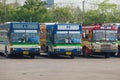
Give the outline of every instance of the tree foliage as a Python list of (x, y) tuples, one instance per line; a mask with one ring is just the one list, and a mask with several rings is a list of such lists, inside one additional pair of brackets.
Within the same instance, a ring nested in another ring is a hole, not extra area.
[(51, 15), (54, 22), (64, 23), (69, 22), (71, 22), (72, 16), (71, 11), (69, 7), (65, 7), (63, 8), (57, 7), (59, 8), (53, 8), (51, 11)]
[(109, 23), (114, 22), (118, 22), (119, 20), (117, 16), (118, 15), (114, 15), (119, 13), (119, 11), (117, 9), (117, 5), (113, 3), (109, 3), (108, 1), (110, 0), (104, 0), (104, 1), (99, 4), (98, 3), (98, 8), (96, 10), (92, 10), (86, 11), (88, 12), (84, 15), (86, 15), (85, 18), (86, 21), (84, 22), (87, 24), (93, 24), (100, 23), (100, 24), (104, 23), (108, 23), (111, 22)]
[[(44, 22), (47, 13), (47, 9), (46, 9), (45, 4), (47, 3), (43, 2), (41, 0), (26, 0), (25, 3), (22, 7), (20, 7), (20, 10), (18, 10), (18, 14), (20, 12), (21, 14), (19, 15), (20, 17), (19, 18), (23, 18), (21, 20), (24, 20), (24, 21)], [(21, 12), (22, 12), (22, 13)], [(20, 20), (20, 19), (19, 20)]]
[(3, 11), (4, 7), (3, 3), (0, 2), (0, 22), (1, 24), (4, 20), (4, 9)]
[[(101, 24), (107, 22), (105, 23), (112, 22), (119, 22), (120, 20), (120, 10), (118, 10), (117, 5), (113, 3), (109, 3), (109, 0), (104, 0), (103, 2), (99, 3), (97, 8), (89, 10), (87, 10), (83, 15), (83, 10), (80, 9), (82, 8), (77, 7), (71, 8), (73, 7), (68, 6), (70, 7), (57, 7), (53, 6), (53, 8), (47, 9), (46, 7), (46, 3), (40, 0), (26, 0), (24, 4), (25, 5), (20, 6), (15, 4), (8, 4), (6, 5), (7, 9), (6, 12), (7, 10), (7, 17), (6, 15), (7, 19), (5, 20), (10, 21), (30, 21), (43, 23), (46, 22), (53, 22), (66, 23), (70, 22), (68, 23), (82, 23), (83, 17), (84, 14), (84, 24), (88, 25), (92, 24), (96, 24), (100, 23)], [(4, 4), (2, 3), (0, 3), (0, 22), (1, 24), (4, 20), (5, 15), (4, 14)]]

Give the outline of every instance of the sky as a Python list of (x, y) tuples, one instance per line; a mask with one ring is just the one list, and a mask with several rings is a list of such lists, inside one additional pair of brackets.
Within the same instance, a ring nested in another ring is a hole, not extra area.
[[(66, 3), (69, 2), (70, 3), (70, 2), (80, 2), (84, 0), (55, 0), (56, 3), (58, 2), (59, 3), (59, 2), (62, 2), (63, 3), (63, 2)], [(108, 0), (113, 3), (119, 4), (120, 0)], [(25, 0), (17, 0), (20, 4), (24, 4)], [(16, 0), (6, 0), (8, 3), (11, 3), (13, 2), (16, 1)], [(88, 2), (95, 1), (95, 0), (85, 0), (85, 1), (88, 1)], [(98, 0), (100, 2), (105, 0)], [(2, 0), (0, 0), (1, 2)], [(96, 0), (97, 1), (97, 0)]]

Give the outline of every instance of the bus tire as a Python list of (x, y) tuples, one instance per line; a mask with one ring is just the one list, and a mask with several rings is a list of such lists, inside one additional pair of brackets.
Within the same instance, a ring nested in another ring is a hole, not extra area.
[(41, 53), (39, 48), (38, 51), (34, 54), (40, 56), (41, 54), (39, 53)]
[(70, 57), (71, 59), (75, 59), (73, 58), (75, 57), (73, 53)]
[(35, 55), (30, 55), (30, 56), (33, 60), (35, 57)]
[(7, 45), (5, 45), (5, 53), (9, 52), (7, 50)]
[(114, 57), (116, 53), (114, 52), (110, 54), (112, 55), (110, 56), (113, 56)]
[(12, 58), (12, 55), (7, 53), (6, 54), (7, 59), (8, 58)]
[(48, 53), (49, 52), (48, 48), (49, 49), (47, 45), (45, 52)]
[(109, 58), (110, 56), (110, 54), (109, 53), (105, 53), (105, 58)]
[(120, 52), (118, 52), (117, 54), (118, 58), (120, 56)]
[(91, 54), (87, 53), (87, 49), (83, 49), (83, 56), (87, 58), (91, 57), (90, 56), (90, 55)]
[(53, 57), (52, 52), (48, 52), (47, 56), (50, 58), (52, 58)]
[(7, 48), (5, 48), (5, 56), (8, 58), (12, 58), (12, 54), (8, 54)]

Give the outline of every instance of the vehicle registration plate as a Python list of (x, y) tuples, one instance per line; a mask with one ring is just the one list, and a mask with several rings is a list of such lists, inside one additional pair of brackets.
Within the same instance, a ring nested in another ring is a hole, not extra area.
[(66, 55), (71, 55), (73, 53), (69, 52), (66, 52)]
[(100, 52), (100, 50), (98, 49), (96, 49), (95, 52)]
[(22, 53), (26, 55), (30, 53), (28, 51), (24, 51), (24, 52)]

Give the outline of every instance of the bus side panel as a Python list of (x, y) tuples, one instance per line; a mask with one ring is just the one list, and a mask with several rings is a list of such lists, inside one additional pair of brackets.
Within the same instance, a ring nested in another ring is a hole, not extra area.
[(7, 46), (9, 45), (8, 42), (8, 35), (7, 37), (8, 31), (6, 30), (0, 30), (0, 51), (1, 53), (5, 53), (8, 52), (9, 47)]
[(120, 55), (120, 26), (118, 26), (117, 36), (118, 38), (118, 55)]
[(46, 25), (42, 24), (41, 27), (40, 31), (41, 33), (40, 38), (41, 36), (41, 45), (44, 44), (46, 44)]
[(42, 49), (45, 53), (46, 49), (46, 31), (47, 33), (46, 29), (46, 25), (45, 24), (41, 24), (40, 33), (41, 34), (40, 37), (41, 51)]

